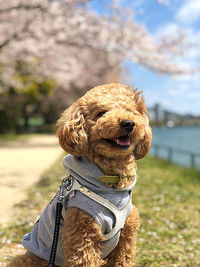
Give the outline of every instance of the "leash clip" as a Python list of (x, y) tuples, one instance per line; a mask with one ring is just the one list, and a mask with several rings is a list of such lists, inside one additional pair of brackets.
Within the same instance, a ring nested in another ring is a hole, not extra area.
[(62, 203), (65, 197), (64, 191), (66, 191), (64, 190), (70, 191), (73, 185), (73, 180), (71, 175), (67, 176), (69, 177), (65, 177), (62, 181), (62, 186), (61, 184), (60, 189), (58, 197), (58, 202), (61, 203)]

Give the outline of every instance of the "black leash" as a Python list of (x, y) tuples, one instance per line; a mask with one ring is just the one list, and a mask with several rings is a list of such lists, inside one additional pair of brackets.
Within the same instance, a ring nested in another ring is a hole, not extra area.
[(56, 215), (55, 222), (54, 233), (52, 245), (51, 250), (48, 266), (48, 267), (52, 267), (54, 266), (56, 254), (58, 241), (60, 225), (60, 222), (62, 214), (62, 210), (63, 206), (62, 202), (59, 202), (58, 200), (56, 207)]
[(64, 199), (65, 199), (64, 190), (70, 191), (70, 188), (71, 190), (73, 184), (72, 181), (72, 177), (70, 176), (68, 177), (63, 179), (62, 184), (60, 187), (59, 196), (58, 194), (58, 199), (56, 207), (56, 214), (55, 221), (54, 234), (52, 244), (51, 251), (49, 259), (48, 267), (54, 267), (56, 255), (58, 241), (59, 235), (60, 226), (60, 222), (62, 215), (62, 211)]

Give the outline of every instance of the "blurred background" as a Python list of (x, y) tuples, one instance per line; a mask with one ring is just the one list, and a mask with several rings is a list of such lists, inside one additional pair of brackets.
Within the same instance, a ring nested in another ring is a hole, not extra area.
[[(33, 0), (29, 1), (21, 0), (0, 1), (0, 84), (0, 134), (14, 133), (15, 134), (39, 132), (55, 132), (55, 123), (62, 111), (87, 90), (96, 85), (109, 82), (123, 82), (143, 90), (149, 112), (151, 123), (159, 128), (155, 128), (153, 143), (174, 147), (190, 152), (186, 159), (180, 159), (184, 165), (199, 165), (199, 157), (190, 154), (198, 154), (200, 144), (198, 139), (200, 119), (200, 77), (199, 73), (200, 67), (200, 33), (199, 29), (200, 21), (200, 4), (198, 0), (187, 1), (153, 0), (148, 1), (112, 0), (90, 0)], [(164, 157), (163, 147), (153, 149), (156, 154)], [(168, 129), (175, 126), (182, 126), (175, 129)], [(166, 153), (171, 155), (171, 150)]]
[[(32, 226), (30, 212), (38, 214), (42, 207), (41, 203), (49, 200), (49, 191), (53, 195), (58, 185), (54, 184), (62, 172), (61, 167), (62, 153), (55, 136), (55, 123), (63, 111), (90, 88), (100, 84), (112, 82), (122, 82), (143, 91), (153, 132), (153, 142), (150, 154), (168, 161), (162, 161), (150, 156), (138, 171), (142, 178), (136, 190), (136, 199), (141, 207), (145, 230), (141, 232), (139, 249), (141, 255), (136, 266), (196, 266), (199, 261), (198, 248), (200, 244), (199, 229), (199, 217), (197, 205), (199, 198), (199, 172), (194, 169), (200, 169), (200, 29), (200, 0), (194, 0), (81, 0), (0, 0), (0, 204), (1, 216), (0, 223), (6, 223), (7, 228), (0, 229), (1, 242), (4, 248), (2, 253), (0, 244), (0, 263), (2, 267), (7, 261), (7, 255), (19, 253), (22, 234), (19, 230), (19, 224), (23, 234)], [(192, 169), (177, 169), (176, 165), (170, 165), (169, 161)], [(172, 244), (168, 256), (164, 255), (167, 243)], [(147, 258), (152, 248), (152, 244), (161, 246), (151, 251), (152, 259)], [(59, 172), (52, 164), (59, 158)], [(189, 245), (187, 253), (182, 248), (186, 246), (185, 237)], [(17, 202), (21, 203), (16, 211), (13, 205)], [(15, 222), (10, 227), (8, 223), (12, 218)], [(43, 177), (44, 171), (50, 167), (50, 171)], [(31, 196), (31, 202), (27, 200), (27, 191)], [(151, 265), (151, 259), (153, 263), (160, 261), (160, 265)], [(174, 213), (167, 209), (174, 206)], [(155, 225), (163, 218), (159, 227)], [(189, 255), (190, 259), (186, 261), (185, 256)], [(13, 252), (4, 250), (13, 248)], [(163, 243), (157, 242), (162, 237)], [(144, 186), (146, 194), (142, 194)], [(16, 215), (21, 218), (16, 221)], [(157, 219), (153, 224), (152, 218)], [(182, 208), (187, 209), (187, 214)], [(162, 205), (166, 204), (166, 210)]]

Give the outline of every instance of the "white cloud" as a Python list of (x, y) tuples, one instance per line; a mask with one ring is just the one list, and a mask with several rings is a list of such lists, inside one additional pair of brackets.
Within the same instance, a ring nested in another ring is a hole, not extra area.
[[(190, 74), (181, 75), (177, 76), (174, 77), (174, 80), (177, 81), (187, 82), (196, 86), (199, 85), (200, 85), (200, 77), (199, 72), (197, 72), (193, 74), (192, 73)], [(200, 86), (199, 89), (200, 91)]]
[[(149, 107), (159, 102), (166, 109), (182, 113), (191, 113), (199, 115), (200, 113), (200, 76), (199, 72), (184, 75), (169, 77), (165, 75), (155, 77), (155, 74), (151, 74), (148, 70), (138, 65), (138, 69), (134, 71), (136, 72), (131, 74), (129, 84), (133, 83), (143, 89), (146, 102)], [(176, 36), (180, 30), (185, 33), (186, 43), (189, 45), (185, 52), (185, 54), (173, 59), (176, 64), (188, 69), (200, 69), (199, 61), (200, 63), (200, 30), (195, 23), (200, 17), (200, 0), (173, 0), (177, 3), (173, 6), (173, 1), (171, 1), (170, 9), (172, 13), (168, 18), (167, 13), (165, 23), (156, 23), (157, 26), (153, 35), (156, 41), (159, 41), (163, 35), (167, 35)], [(169, 0), (157, 0), (161, 3)], [(191, 43), (197, 45), (192, 47)], [(137, 3), (137, 0), (132, 2)], [(148, 83), (145, 81), (149, 79)], [(141, 0), (140, 4), (144, 1)], [(145, 7), (143, 3), (143, 7)]]
[(168, 22), (164, 24), (162, 24), (160, 25), (155, 28), (155, 32), (152, 35), (155, 40), (159, 42), (162, 36), (168, 35), (172, 35), (176, 36), (180, 30), (179, 26), (176, 23), (172, 22)]
[[(196, 74), (195, 75), (187, 76), (188, 79), (181, 79), (175, 80), (170, 76), (167, 80), (162, 77), (158, 78), (157, 84), (152, 84), (151, 81), (149, 88), (144, 88), (144, 94), (146, 101), (148, 107), (152, 107), (156, 103), (160, 103), (164, 109), (169, 110), (173, 110), (181, 114), (188, 113), (199, 115), (200, 113), (200, 86), (199, 88), (200, 82), (200, 75)], [(182, 78), (185, 76), (178, 76)]]
[(198, 0), (191, 0), (189, 1), (185, 1), (185, 3), (177, 12), (175, 16), (176, 20), (180, 23), (184, 25), (191, 25), (195, 23), (200, 17), (200, 1)]
[(157, 0), (159, 4), (166, 5), (166, 6), (170, 5), (170, 1), (168, 0)]
[[(166, 100), (169, 100), (168, 106), (171, 110), (175, 107), (178, 112), (183, 113), (191, 113), (199, 115), (200, 111), (200, 105), (199, 107), (200, 97), (200, 90), (199, 86), (200, 82), (200, 78), (198, 74), (191, 76), (190, 79), (186, 80), (175, 80), (169, 79), (168, 83), (165, 86), (169, 88), (166, 92)], [(170, 101), (173, 100), (173, 102)]]

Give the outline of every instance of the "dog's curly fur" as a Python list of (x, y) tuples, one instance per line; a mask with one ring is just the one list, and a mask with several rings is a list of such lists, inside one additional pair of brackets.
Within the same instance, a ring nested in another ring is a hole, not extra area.
[[(136, 173), (136, 165), (135, 160), (143, 158), (148, 153), (151, 143), (151, 130), (146, 113), (146, 108), (143, 97), (140, 92), (122, 84), (114, 83), (96, 87), (88, 92), (64, 112), (57, 123), (57, 134), (61, 146), (66, 152), (76, 156), (85, 156), (91, 161), (97, 164), (106, 175), (128, 175), (128, 178), (122, 178), (118, 184), (108, 185), (120, 189), (125, 187), (132, 183)], [(100, 227), (92, 217), (80, 209), (74, 208), (68, 208), (64, 220), (64, 225), (62, 230), (62, 234), (64, 254), (64, 267), (89, 267), (108, 266), (106, 267), (132, 266), (134, 260), (136, 248), (135, 249), (137, 231), (139, 227), (139, 215), (137, 210), (134, 206), (131, 212), (127, 219), (124, 227), (121, 233), (119, 242), (116, 248), (109, 254), (105, 260), (102, 260), (100, 256), (100, 243), (103, 239)], [(22, 267), (47, 266), (47, 262), (32, 255), (24, 255), (14, 259), (9, 267)], [(128, 136), (129, 146), (124, 147), (117, 144), (116, 139), (122, 136)], [(133, 129), (129, 129), (129, 132), (119, 124), (123, 121), (129, 121), (133, 122)]]

